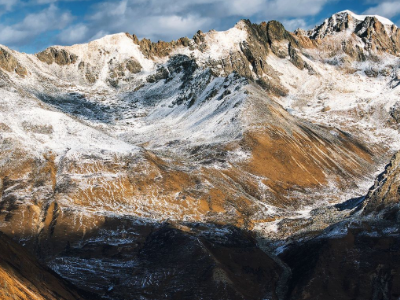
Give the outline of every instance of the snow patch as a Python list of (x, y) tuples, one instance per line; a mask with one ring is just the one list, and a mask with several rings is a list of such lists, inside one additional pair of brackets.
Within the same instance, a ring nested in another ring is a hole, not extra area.
[(367, 17), (374, 17), (378, 19), (382, 24), (390, 26), (395, 25), (392, 21), (384, 17), (377, 15), (358, 15), (349, 10), (345, 10), (338, 13), (338, 14), (345, 13), (349, 14), (350, 15), (354, 18), (360, 21), (364, 21)]

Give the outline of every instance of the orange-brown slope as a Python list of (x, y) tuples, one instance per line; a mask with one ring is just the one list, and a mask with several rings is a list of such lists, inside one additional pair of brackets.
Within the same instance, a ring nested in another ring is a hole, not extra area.
[[(104, 223), (104, 214), (128, 215), (138, 218), (147, 218), (155, 220), (206, 221), (234, 225), (250, 229), (259, 221), (282, 216), (280, 212), (272, 213), (265, 210), (265, 205), (271, 205), (281, 210), (297, 210), (306, 205), (313, 205), (329, 196), (329, 201), (350, 190), (367, 175), (374, 172), (377, 158), (383, 154), (377, 149), (368, 149), (351, 136), (333, 128), (327, 128), (299, 120), (292, 116), (276, 103), (265, 96), (258, 87), (249, 88), (248, 106), (243, 113), (243, 119), (248, 123), (241, 139), (224, 144), (206, 145), (192, 148), (180, 155), (146, 151), (133, 155), (107, 155), (103, 156), (75, 155), (56, 158), (50, 154), (35, 159), (14, 150), (8, 164), (0, 171), (0, 219), (3, 231), (7, 234), (39, 241), (51, 239), (63, 240), (59, 247), (64, 248), (71, 236), (81, 236)], [(237, 152), (248, 153), (245, 159), (234, 158)]]
[(5, 235), (0, 232), (0, 299), (12, 299), (35, 300), (44, 299), (48, 300), (52, 299), (56, 300), (83, 299), (82, 296), (72, 289), (60, 278), (47, 269), (43, 267), (21, 246), (17, 244)]

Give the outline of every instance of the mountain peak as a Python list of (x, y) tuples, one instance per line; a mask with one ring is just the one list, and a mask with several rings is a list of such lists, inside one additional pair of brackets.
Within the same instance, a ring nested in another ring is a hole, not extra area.
[(349, 10), (344, 10), (333, 15), (336, 15), (345, 14), (349, 15), (355, 19), (359, 21), (363, 21), (368, 17), (370, 17), (378, 19), (383, 25), (387, 25), (390, 26), (395, 25), (392, 21), (384, 17), (377, 15), (359, 15)]
[(345, 10), (334, 14), (330, 17), (325, 20), (321, 25), (317, 26), (312, 30), (308, 32), (309, 37), (313, 39), (319, 39), (339, 33), (354, 33), (359, 36), (363, 36), (369, 27), (373, 31), (377, 30), (377, 26), (382, 28), (382, 34), (392, 36), (393, 32), (397, 30), (397, 26), (393, 22), (388, 19), (381, 16), (375, 15), (359, 15), (349, 10)]

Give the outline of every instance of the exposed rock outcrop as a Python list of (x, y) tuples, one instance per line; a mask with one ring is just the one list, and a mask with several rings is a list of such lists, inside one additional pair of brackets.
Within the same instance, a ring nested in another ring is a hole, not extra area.
[(27, 69), (20, 64), (14, 56), (10, 52), (3, 48), (0, 48), (0, 68), (8, 72), (14, 72), (18, 74), (19, 76), (23, 77), (27, 75), (28, 73)]
[[(349, 11), (342, 11), (325, 20), (323, 24), (308, 32), (308, 36), (313, 40), (321, 41), (325, 39), (329, 40), (329, 38), (340, 33), (347, 33), (342, 37), (343, 51), (348, 55), (361, 61), (365, 60), (365, 56), (375, 55), (381, 53), (389, 53), (397, 56), (400, 52), (400, 29), (388, 20), (375, 16), (359, 16)], [(363, 44), (362, 48), (355, 42), (354, 37), (358, 37)]]
[(76, 63), (78, 58), (79, 57), (74, 54), (70, 53), (64, 49), (54, 48), (56, 47), (51, 47), (37, 54), (36, 55), (39, 60), (46, 63), (50, 65), (51, 64), (55, 63), (61, 66), (63, 66)]
[(397, 152), (386, 167), (384, 172), (380, 175), (366, 197), (364, 207), (363, 215), (378, 214), (386, 218), (400, 218), (400, 205), (399, 207), (400, 199), (400, 152)]
[[(118, 85), (120, 80), (124, 80), (127, 81), (129, 77), (129, 75), (134, 74), (140, 73), (142, 69), (142, 67), (138, 61), (134, 58), (133, 57), (131, 58), (126, 60), (122, 62), (114, 62), (114, 60), (113, 59), (108, 62), (110, 71), (109, 70), (109, 75), (108, 82), (112, 85), (110, 86), (117, 87)], [(87, 75), (91, 73), (87, 73), (86, 75), (89, 82), (93, 82), (92, 78)]]
[[(297, 54), (301, 46), (295, 36), (285, 30), (282, 24), (276, 21), (264, 22), (260, 24), (253, 24), (248, 20), (242, 20), (236, 26), (243, 26), (243, 30), (247, 31), (247, 39), (240, 44), (240, 52), (232, 51), (227, 57), (220, 60), (210, 61), (207, 64), (216, 75), (227, 74), (234, 72), (257, 83), (272, 95), (283, 96), (287, 94), (287, 90), (282, 85), (279, 78), (279, 72), (267, 64), (267, 58), (271, 53), (280, 58), (292, 57), (291, 62), (302, 70), (306, 66), (301, 57)], [(195, 38), (200, 48), (207, 49), (207, 43), (198, 37)]]
[(400, 124), (400, 102), (396, 104), (390, 109), (390, 115), (396, 123)]
[(181, 46), (186, 47), (190, 47), (190, 40), (186, 37), (181, 38), (176, 41), (166, 42), (163, 41), (153, 42), (150, 40), (145, 38), (140, 41), (137, 36), (133, 34), (134, 35), (129, 35), (132, 39), (135, 44), (139, 45), (142, 52), (146, 58), (153, 58), (157, 57), (161, 58), (170, 55), (173, 50)]

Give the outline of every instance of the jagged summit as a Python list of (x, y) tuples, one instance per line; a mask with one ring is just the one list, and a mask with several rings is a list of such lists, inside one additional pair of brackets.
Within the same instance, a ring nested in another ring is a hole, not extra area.
[(307, 32), (306, 35), (312, 40), (319, 40), (328, 39), (324, 43), (328, 48), (325, 50), (329, 51), (329, 44), (334, 43), (338, 46), (342, 43), (341, 48), (348, 54), (353, 57), (357, 56), (357, 60), (365, 60), (367, 56), (385, 53), (389, 53), (398, 56), (400, 52), (400, 29), (392, 22), (384, 17), (372, 15), (359, 15), (347, 10), (335, 14), (325, 20), (322, 24)]
[[(375, 15), (358, 15), (353, 12), (349, 10), (345, 10), (334, 14), (323, 22), (323, 24), (317, 26), (313, 29), (308, 32), (308, 35), (313, 39), (319, 38), (320, 39), (334, 34), (340, 32), (355, 33), (358, 35), (366, 32), (368, 28), (372, 28), (375, 30), (379, 27), (383, 27), (388, 35), (392, 35), (397, 29), (397, 27), (393, 22), (388, 19), (381, 16)], [(374, 25), (379, 23), (383, 26)]]
[(335, 14), (335, 15), (344, 14), (350, 15), (352, 17), (360, 21), (364, 21), (365, 19), (369, 17), (378, 19), (382, 24), (391, 26), (394, 25), (395, 25), (392, 21), (384, 17), (377, 15), (359, 15), (349, 10), (345, 10)]

